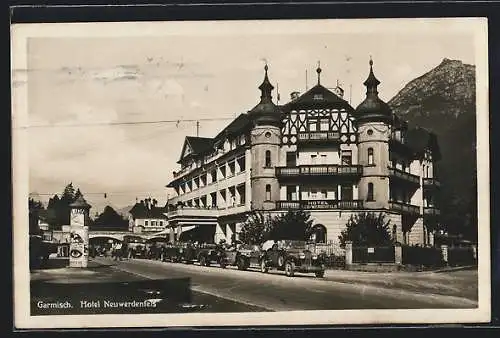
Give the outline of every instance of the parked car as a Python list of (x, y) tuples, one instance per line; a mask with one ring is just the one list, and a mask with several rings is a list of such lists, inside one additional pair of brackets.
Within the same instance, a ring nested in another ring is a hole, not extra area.
[(238, 270), (247, 270), (250, 266), (255, 266), (260, 267), (261, 260), (264, 256), (264, 253), (259, 245), (240, 244), (238, 245), (231, 246), (225, 249), (225, 256), (227, 265), (237, 266)]
[(320, 254), (320, 255), (313, 254), (307, 247), (306, 241), (288, 240), (275, 241), (270, 248), (266, 250), (263, 258), (261, 261), (261, 272), (266, 273), (273, 268), (281, 271), (285, 271), (286, 275), (290, 277), (294, 276), (295, 272), (308, 273), (315, 273), (316, 277), (320, 278), (324, 276), (325, 267), (324, 262), (324, 255)]
[(186, 264), (192, 264), (196, 262), (197, 260), (197, 245), (192, 243), (179, 243), (179, 261)]
[(145, 258), (147, 253), (146, 250), (146, 240), (138, 236), (126, 236), (124, 239), (123, 244), (126, 248), (126, 254), (128, 258)]
[(180, 262), (182, 258), (182, 251), (181, 249), (182, 245), (178, 243), (177, 244), (171, 243), (167, 243), (162, 247), (161, 260), (163, 261), (167, 261), (175, 263)]
[(225, 268), (227, 264), (226, 257), (224, 249), (222, 245), (212, 244), (203, 244), (196, 248), (196, 254), (197, 260), (201, 266), (210, 266), (212, 263), (219, 264), (221, 268)]

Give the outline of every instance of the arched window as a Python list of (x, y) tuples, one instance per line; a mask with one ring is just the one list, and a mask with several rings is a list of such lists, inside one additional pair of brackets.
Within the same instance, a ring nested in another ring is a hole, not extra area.
[(368, 148), (368, 165), (373, 165), (374, 163), (374, 161), (373, 148)]
[(271, 167), (271, 151), (269, 150), (268, 149), (265, 153), (265, 167)]
[(374, 190), (373, 183), (368, 183), (367, 202), (368, 201), (374, 201)]
[(313, 239), (315, 243), (326, 243), (327, 233), (326, 227), (325, 226), (321, 224), (318, 224), (314, 226), (312, 230), (312, 239)]
[(271, 185), (267, 184), (266, 187), (266, 200), (269, 201), (271, 200)]

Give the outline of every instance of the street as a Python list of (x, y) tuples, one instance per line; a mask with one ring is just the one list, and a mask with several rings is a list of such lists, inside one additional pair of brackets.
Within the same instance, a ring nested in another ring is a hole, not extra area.
[[(222, 269), (216, 266), (212, 267), (138, 259), (114, 261), (108, 258), (95, 258), (96, 263), (111, 265), (112, 269), (128, 273), (145, 279), (190, 278), (193, 293), (208, 295), (250, 307), (269, 311), (313, 310), (366, 309), (404, 309), (439, 308), (477, 308), (477, 300), (474, 295), (474, 289), (477, 295), (477, 278), (475, 286), (472, 273), (468, 279), (460, 278), (450, 274), (421, 275), (411, 274), (388, 275), (380, 274), (378, 278), (372, 275), (373, 283), (365, 277), (370, 274), (345, 271), (328, 270), (324, 279), (315, 278), (313, 274), (298, 274), (292, 278), (286, 277), (282, 272), (272, 271), (266, 275), (257, 270), (241, 271), (234, 268)], [(445, 285), (450, 284), (455, 279), (460, 280), (463, 290), (446, 289)], [(398, 283), (398, 279), (402, 279), (402, 283)], [(408, 280), (416, 280), (409, 284)], [(443, 290), (438, 290), (441, 284)]]

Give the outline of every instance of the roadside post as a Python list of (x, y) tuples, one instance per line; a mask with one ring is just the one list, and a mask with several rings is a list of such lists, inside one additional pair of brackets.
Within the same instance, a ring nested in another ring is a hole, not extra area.
[(90, 205), (86, 202), (81, 194), (76, 201), (70, 205), (70, 234), (69, 257), (69, 267), (78, 268), (88, 268), (89, 244), (89, 237), (88, 226)]

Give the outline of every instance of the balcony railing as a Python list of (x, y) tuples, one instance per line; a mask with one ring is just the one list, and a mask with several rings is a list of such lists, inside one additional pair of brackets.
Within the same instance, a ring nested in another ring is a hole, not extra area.
[(435, 188), (433, 187), (439, 188), (441, 185), (439, 181), (437, 179), (433, 178), (423, 178), (422, 183), (425, 189), (426, 188)]
[(424, 206), (423, 211), (424, 216), (439, 216), (440, 214), (440, 210), (438, 208), (434, 207), (425, 207)]
[(206, 208), (186, 207), (182, 207), (184, 208), (180, 208), (168, 212), (167, 215), (170, 218), (176, 216), (202, 217), (218, 217), (220, 211), (216, 208), (210, 209)]
[(389, 209), (395, 211), (397, 211), (403, 213), (416, 215), (420, 214), (420, 207), (406, 203), (393, 201), (389, 201)]
[(408, 173), (396, 168), (390, 167), (389, 168), (389, 174), (390, 176), (410, 183), (416, 185), (420, 185), (420, 180), (419, 176)]
[(299, 142), (318, 141), (335, 140), (336, 141), (340, 140), (340, 133), (338, 132), (328, 132), (325, 131), (321, 132), (302, 132), (298, 134), (298, 140)]
[(328, 210), (331, 209), (336, 209), (340, 210), (345, 209), (362, 209), (362, 200), (311, 200), (289, 201), (282, 201), (277, 201), (276, 204), (277, 209), (324, 209)]
[(302, 166), (288, 167), (276, 167), (276, 175), (279, 177), (285, 177), (308, 176), (326, 176), (349, 175), (361, 175), (363, 171), (363, 167), (359, 165), (300, 165)]

